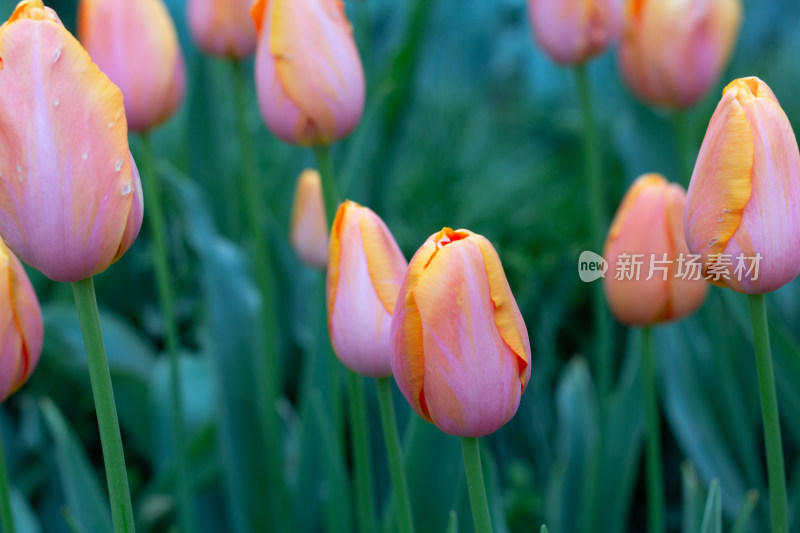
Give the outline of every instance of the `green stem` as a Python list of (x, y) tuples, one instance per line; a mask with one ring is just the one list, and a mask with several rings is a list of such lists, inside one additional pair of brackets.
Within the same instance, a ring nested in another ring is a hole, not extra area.
[(476, 533), (492, 533), (492, 527), (481, 462), (479, 444), (478, 438), (468, 437), (461, 437), (462, 449), (467, 483), (475, 530)]
[(330, 153), (330, 149), (327, 145), (314, 148), (314, 154), (316, 158), (321, 180), (325, 208), (329, 227), (332, 225), (339, 203), (335, 182), (333, 165)]
[(387, 454), (399, 524), (400, 533), (414, 533), (414, 528), (413, 518), (403, 458), (396, 422), (395, 413), (391, 391), (391, 378), (386, 377), (376, 379), (384, 436), (386, 442)]
[(266, 449), (267, 469), (271, 477), (268, 486), (278, 488), (267, 492), (268, 505), (276, 524), (282, 524), (283, 509), (288, 508), (288, 496), (282, 472), (283, 466), (279, 420), (276, 406), (282, 373), (277, 340), (278, 324), (273, 282), (275, 277), (263, 217), (262, 196), (258, 181), (258, 169), (246, 121), (247, 111), (247, 80), (241, 64), (233, 61), (235, 88), (236, 122), (239, 135), (239, 145), (243, 165), (242, 182), (243, 209), (246, 217), (253, 258), (253, 266), (257, 284), (261, 294), (263, 305), (262, 312), (263, 354), (254, 354), (254, 368), (261, 393), (258, 400), (263, 425), (262, 431)]
[(690, 181), (693, 169), (689, 152), (688, 135), (685, 111), (679, 110), (675, 110), (674, 117), (675, 139), (677, 145), (681, 176), (681, 180), (687, 187)]
[(644, 395), (647, 423), (647, 454), (646, 458), (648, 494), (648, 520), (650, 533), (665, 533), (665, 503), (661, 445), (660, 422), (658, 403), (658, 394), (657, 375), (651, 327), (644, 327), (642, 331), (643, 353), (643, 375)]
[[(585, 193), (588, 203), (591, 243), (594, 250), (602, 250), (607, 223), (604, 195), (601, 179), (600, 158), (594, 124), (594, 118), (591, 93), (585, 63), (580, 63), (575, 68), (578, 91), (583, 118), (583, 150), (585, 185)], [(592, 306), (595, 329), (595, 363), (598, 374), (598, 385), (602, 406), (611, 386), (612, 375), (611, 344), (611, 325), (601, 284), (596, 284), (593, 288), (593, 299)]]
[(145, 213), (152, 237), (154, 249), (153, 253), (159, 299), (163, 315), (166, 346), (170, 364), (170, 408), (173, 420), (172, 435), (176, 465), (176, 493), (181, 531), (189, 533), (194, 530), (186, 456), (186, 429), (183, 416), (181, 401), (182, 396), (181, 389), (178, 328), (175, 312), (172, 275), (169, 266), (165, 219), (163, 210), (161, 185), (155, 170), (154, 158), (149, 137), (146, 133), (142, 136), (144, 151), (142, 179), (146, 206)]
[(348, 370), (348, 378), (350, 398), (351, 427), (353, 446), (354, 476), (357, 512), (359, 519), (361, 533), (371, 533), (376, 531), (375, 506), (374, 492), (372, 482), (372, 470), (371, 453), (367, 429), (366, 412), (366, 406), (363, 377)]
[(15, 533), (15, 528), (10, 497), (10, 485), (8, 479), (2, 442), (2, 437), (0, 434), (0, 533)]
[(80, 325), (82, 330), (101, 441), (111, 508), (112, 521), (115, 533), (133, 533), (135, 529), (125, 460), (107, 357), (103, 341), (92, 277), (72, 284)]
[(764, 436), (766, 449), (770, 504), (772, 528), (772, 533), (788, 533), (788, 511), (785, 473), (778, 405), (768, 330), (765, 300), (764, 294), (750, 294), (748, 298), (754, 339), (756, 362), (762, 411)]

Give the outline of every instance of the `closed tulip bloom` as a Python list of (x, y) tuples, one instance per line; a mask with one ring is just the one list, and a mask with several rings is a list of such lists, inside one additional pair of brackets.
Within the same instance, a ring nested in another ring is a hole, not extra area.
[(391, 374), (389, 335), (394, 307), (401, 281), (407, 266), (407, 262), (386, 225), (373, 211), (352, 201), (347, 201), (338, 208), (331, 231), (329, 262), (327, 277), (327, 297), (330, 337), (335, 352), (344, 365), (356, 373), (373, 377), (384, 377)]
[(470, 437), (479, 437), (496, 431), (514, 416), (530, 376), (530, 346), (526, 328), (508, 284), (498, 255), (487, 239), (470, 231), (445, 228), (429, 238), (412, 258), (400, 289), (392, 325), (392, 371), (400, 389), (416, 413), (448, 434)]
[(722, 98), (711, 119), (694, 170), (688, 192), (684, 221), (686, 240), (691, 252), (704, 255), (706, 272), (712, 282), (747, 294), (758, 294), (775, 290), (795, 278), (800, 271), (800, 154), (795, 136), (788, 119), (770, 88), (757, 77), (736, 79), (724, 89)]
[(142, 224), (143, 206), (139, 176), (129, 152), (126, 121), (120, 91), (96, 66), (78, 42), (63, 26), (54, 11), (44, 7), (40, 0), (28, 0), (19, 4), (9, 20), (0, 29), (0, 189), (0, 234), (18, 257), (56, 281), (75, 282), (101, 272), (124, 254), (134, 241)]
[(188, 0), (187, 7), (187, 16), (189, 28), (193, 38), (201, 50), (210, 55), (237, 59), (245, 59), (255, 52), (256, 40), (255, 26), (249, 14), (250, 0)]
[[(604, 277), (604, 287), (607, 300), (613, 314), (621, 323), (628, 325), (650, 325), (682, 318), (694, 312), (705, 301), (708, 285), (699, 272), (689, 273), (687, 265), (689, 252), (683, 233), (683, 215), (686, 196), (683, 188), (678, 184), (670, 183), (659, 174), (647, 174), (637, 179), (626, 194), (612, 223), (605, 246), (604, 255), (609, 264), (608, 274)], [(641, 261), (640, 273), (630, 268), (625, 276), (626, 265), (631, 265), (636, 261)]]
[(626, 21), (618, 55), (618, 60), (623, 78), (633, 93), (646, 103), (675, 108), (689, 108), (702, 98), (717, 80), (728, 61), (737, 40), (742, 14), (740, 0), (627, 0)]
[(256, 54), (255, 77), (261, 113), (269, 129), (279, 138), (289, 143), (305, 146), (330, 144), (348, 135), (359, 123), (363, 110), (365, 94), (365, 82), (361, 62), (341, 0), (258, 0), (251, 10), (258, 32), (258, 42)]
[(319, 172), (312, 169), (307, 169), (301, 173), (296, 185), (290, 227), (290, 243), (302, 261), (309, 266), (322, 269), (327, 265), (328, 257), (328, 227)]
[(622, 0), (528, 0), (529, 17), (536, 41), (553, 60), (561, 64), (573, 64), (581, 62), (601, 53), (618, 40), (621, 32), (623, 15), (622, 10)]
[(184, 61), (173, 22), (163, 0), (81, 0), (78, 6), (78, 36), (95, 62), (122, 91), (129, 129), (136, 132), (145, 132), (167, 120), (184, 101), (186, 78)]
[(37, 297), (22, 265), (0, 239), (0, 403), (6, 399), (23, 385), (31, 375), (39, 360), (43, 342), (43, 328), (41, 311)]

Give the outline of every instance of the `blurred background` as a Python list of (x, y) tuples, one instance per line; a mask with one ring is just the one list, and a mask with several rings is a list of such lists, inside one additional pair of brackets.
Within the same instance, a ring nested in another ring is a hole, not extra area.
[[(482, 233), (495, 244), (529, 331), (533, 351), (532, 378), (515, 419), (485, 441), (484, 459), (496, 532), (531, 532), (546, 522), (551, 532), (642, 532), (646, 530), (643, 461), (644, 426), (639, 333), (614, 327), (615, 387), (605, 409), (599, 407), (592, 368), (591, 287), (577, 278), (577, 258), (591, 243), (582, 173), (581, 120), (573, 72), (552, 63), (533, 43), (524, 0), (354, 0), (346, 3), (367, 74), (367, 107), (361, 124), (351, 137), (333, 148), (342, 195), (373, 208), (386, 222), (408, 258), (428, 236), (446, 225)], [(165, 183), (171, 263), (176, 276), (191, 473), (199, 531), (270, 532), (264, 501), (263, 448), (252, 432), (257, 391), (248, 364), (261, 305), (242, 240), (243, 219), (231, 210), (241, 169), (236, 141), (231, 64), (200, 55), (188, 35), (183, 0), (166, 0), (179, 31), (189, 73), (187, 100), (177, 116), (153, 133), (158, 170)], [(734, 292), (713, 288), (703, 309), (685, 321), (656, 329), (669, 531), (700, 532), (709, 484), (717, 480), (725, 531), (732, 531), (744, 509), (753, 513), (739, 531), (764, 532), (769, 524), (761, 424), (746, 300)], [(346, 486), (351, 465), (341, 427), (341, 407), (331, 403), (330, 376), (345, 376), (326, 351), (322, 275), (301, 265), (287, 242), (292, 193), (299, 172), (314, 163), (311, 152), (279, 142), (263, 127), (253, 86), (248, 123), (258, 154), (263, 200), (280, 280), (277, 298), (282, 323), (280, 345), (285, 370), (280, 410), (294, 531), (354, 531)], [(82, 341), (69, 285), (58, 285), (30, 270), (45, 315), (45, 349), (31, 381), (0, 408), (0, 419), (20, 533), (104, 532), (110, 530), (101, 453)], [(121, 261), (96, 279), (139, 531), (168, 532), (174, 511), (167, 363), (147, 229)], [(643, 172), (658, 172), (684, 185), (672, 115), (638, 104), (621, 84), (613, 51), (589, 63), (608, 214), (612, 214), (628, 185)], [(724, 85), (734, 78), (755, 75), (769, 83), (797, 131), (800, 124), (800, 4), (794, 0), (745, 1), (742, 31), (733, 58), (719, 85), (686, 116), (693, 161)], [(472, 531), (459, 442), (418, 419), (394, 389), (418, 532), (444, 532), (451, 509), (459, 513), (459, 531)], [(768, 297), (794, 532), (800, 529), (800, 289), (796, 281)], [(374, 384), (367, 385), (377, 501), (386, 509), (383, 532), (394, 531)], [(74, 33), (76, 0), (48, 1)], [(15, 2), (0, 0), (0, 19), (6, 20)], [(136, 158), (141, 140), (131, 135), (131, 148)]]

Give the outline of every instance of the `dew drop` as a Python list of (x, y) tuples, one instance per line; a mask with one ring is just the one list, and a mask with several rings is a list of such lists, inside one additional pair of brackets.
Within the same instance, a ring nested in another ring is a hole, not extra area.
[(710, 247), (715, 245), (717, 241), (716, 239), (712, 239), (708, 241), (708, 246)]
[(88, 158), (88, 153), (84, 152), (82, 155), (82, 159), (85, 160)]
[(123, 183), (121, 194), (122, 192), (122, 196), (125, 196), (131, 193), (132, 188), (130, 183), (125, 183), (124, 185)]
[(20, 165), (17, 165), (17, 171), (18, 173), (22, 173), (22, 169)]
[(109, 129), (113, 128), (114, 124), (114, 122), (110, 122), (108, 123), (108, 127)]
[(55, 63), (59, 60), (61, 53), (61, 48), (58, 48), (54, 51), (53, 56), (53, 63)]
[(120, 172), (123, 164), (122, 160), (118, 160), (115, 164), (115, 168), (114, 166), (116, 172)]
[(105, 201), (109, 200), (108, 199), (108, 195), (105, 195), (103, 199)]
[(60, 103), (59, 99), (57, 98), (55, 98), (53, 102), (53, 105), (56, 107), (58, 107)]

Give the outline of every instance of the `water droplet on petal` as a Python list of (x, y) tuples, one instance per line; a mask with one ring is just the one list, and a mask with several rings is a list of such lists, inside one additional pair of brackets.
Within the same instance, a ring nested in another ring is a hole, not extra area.
[(108, 127), (109, 129), (113, 128), (114, 124), (114, 122), (110, 122), (108, 123)]
[(123, 164), (123, 162), (122, 160), (118, 160), (115, 164), (115, 170), (116, 172), (120, 172)]
[(17, 165), (17, 171), (18, 173), (22, 173), (22, 167), (19, 165)]
[(82, 155), (82, 159), (85, 160), (88, 158), (88, 153), (84, 152)]
[(61, 53), (61, 48), (58, 48), (54, 51), (53, 56), (53, 63), (55, 63), (59, 60)]
[(57, 98), (55, 98), (53, 102), (53, 105), (56, 107), (58, 107), (60, 103), (59, 99)]
[(121, 190), (122, 196), (123, 196), (127, 195), (131, 193), (132, 188), (130, 183), (125, 183), (124, 185), (123, 183), (122, 192)]

